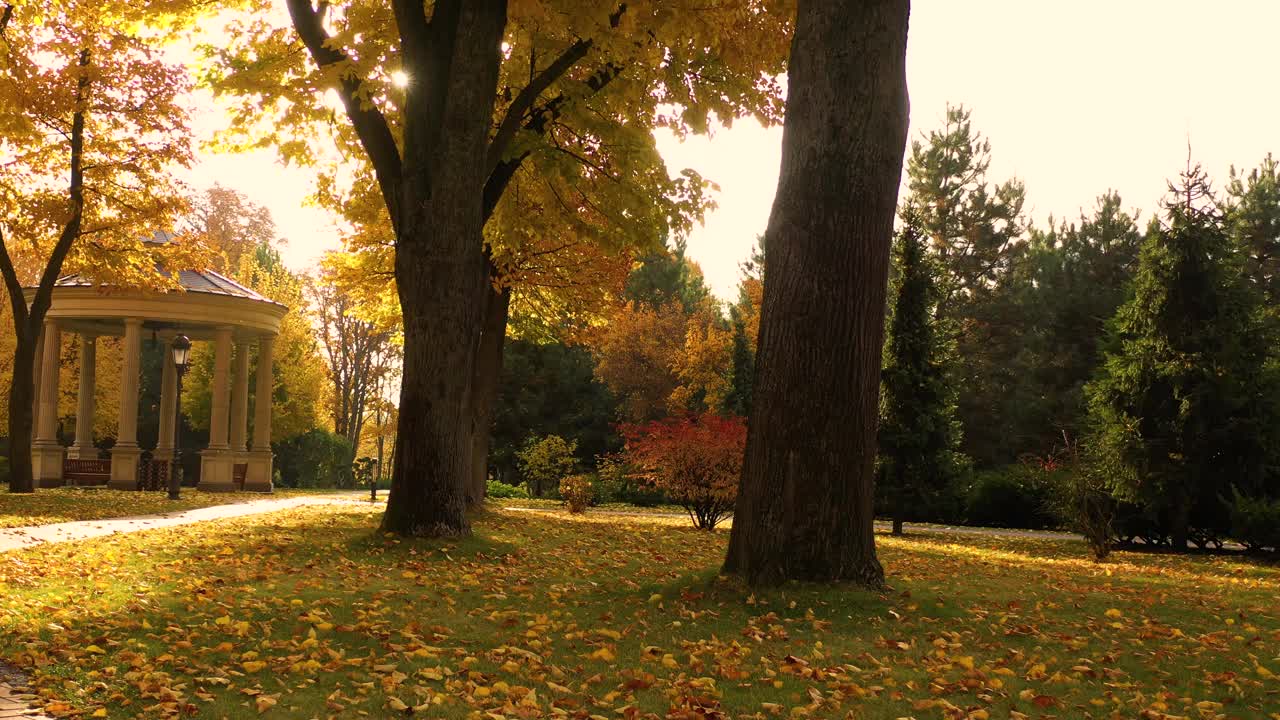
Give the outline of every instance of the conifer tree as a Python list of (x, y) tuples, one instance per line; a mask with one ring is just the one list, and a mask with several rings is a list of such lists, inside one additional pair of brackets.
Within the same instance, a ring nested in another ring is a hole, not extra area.
[(1241, 257), (1229, 239), (1204, 172), (1197, 166), (1186, 169), (1165, 205), (1163, 223), (1154, 223), (1142, 247), (1131, 296), (1112, 320), (1108, 352), (1097, 379), (1088, 388), (1092, 418), (1102, 447), (1116, 456), (1125, 470), (1115, 478), (1120, 495), (1139, 501), (1169, 533), (1175, 547), (1185, 548), (1193, 530), (1222, 530), (1226, 503), (1233, 486), (1245, 493), (1256, 492), (1266, 480), (1268, 454), (1275, 445), (1275, 396), (1265, 368), (1268, 343), (1260, 321), (1258, 291), (1243, 279)]
[(1259, 166), (1246, 175), (1232, 168), (1225, 206), (1225, 213), (1232, 240), (1243, 255), (1244, 269), (1249, 279), (1260, 288), (1273, 313), (1280, 307), (1280, 165), (1269, 153)]
[(936, 264), (926, 253), (917, 215), (910, 211), (894, 248), (894, 301), (885, 344), (879, 437), (881, 457), (878, 489), (891, 512), (894, 535), (902, 534), (902, 525), (913, 507), (928, 506), (945, 487), (958, 466), (960, 426), (955, 416), (955, 386), (950, 372), (954, 361), (954, 343), (935, 311), (939, 296)]

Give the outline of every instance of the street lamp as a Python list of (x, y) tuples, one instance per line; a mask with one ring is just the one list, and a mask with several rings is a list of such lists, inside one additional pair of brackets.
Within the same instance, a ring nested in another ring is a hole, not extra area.
[(181, 400), (183, 377), (188, 367), (191, 345), (190, 339), (185, 335), (180, 334), (173, 339), (171, 347), (176, 376), (176, 388), (174, 430), (174, 456), (171, 466), (169, 476), (168, 499), (173, 500), (178, 500), (180, 496), (180, 489), (182, 480), (181, 419)]

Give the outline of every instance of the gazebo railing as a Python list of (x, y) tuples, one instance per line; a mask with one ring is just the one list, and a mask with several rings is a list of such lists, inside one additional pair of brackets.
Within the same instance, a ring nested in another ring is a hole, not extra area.
[(157, 491), (166, 490), (168, 486), (169, 468), (170, 462), (165, 460), (145, 459), (138, 464), (138, 489), (146, 491)]

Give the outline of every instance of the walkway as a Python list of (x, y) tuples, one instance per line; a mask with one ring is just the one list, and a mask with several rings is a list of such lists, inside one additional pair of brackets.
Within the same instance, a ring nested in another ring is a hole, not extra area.
[[(360, 501), (349, 495), (330, 496), (298, 496), (283, 498), (272, 498), (193, 509), (180, 512), (61, 523), (21, 528), (0, 529), (0, 553), (50, 543), (65, 542), (139, 531), (266, 513), (310, 505), (342, 504)], [(0, 720), (4, 720), (3, 706), (0, 706)]]
[(31, 694), (26, 686), (26, 678), (14, 668), (0, 662), (0, 720), (52, 720), (47, 716), (38, 710), (31, 707), (30, 703), (37, 698)]

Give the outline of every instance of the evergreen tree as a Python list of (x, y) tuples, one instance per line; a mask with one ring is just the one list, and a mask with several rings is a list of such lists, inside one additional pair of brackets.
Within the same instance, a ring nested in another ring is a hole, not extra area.
[(953, 477), (960, 458), (957, 448), (961, 429), (955, 415), (955, 393), (950, 371), (954, 361), (954, 344), (935, 312), (939, 297), (936, 265), (926, 254), (916, 214), (910, 212), (894, 249), (894, 301), (885, 344), (879, 438), (881, 458), (878, 487), (893, 519), (893, 534), (901, 534), (903, 521), (911, 514), (911, 509), (930, 505)]
[(732, 364), (731, 389), (726, 397), (724, 410), (730, 414), (744, 417), (750, 414), (752, 387), (754, 376), (754, 354), (741, 310), (736, 305), (729, 307), (733, 332), (732, 343)]
[(678, 300), (686, 313), (693, 313), (711, 300), (701, 269), (686, 257), (687, 241), (682, 237), (677, 240), (672, 248), (665, 247), (641, 258), (639, 266), (629, 274), (624, 291), (624, 299), (646, 304), (654, 311)]
[(1023, 351), (1009, 360), (1016, 379), (1016, 391), (1006, 394), (997, 411), (996, 431), (1010, 443), (1010, 457), (1031, 453), (1041, 455), (1062, 441), (1064, 431), (1069, 438), (1079, 438), (1083, 432), (1087, 408), (1082, 390), (1096, 373), (1108, 322), (1125, 299), (1137, 261), (1142, 236), (1133, 215), (1124, 211), (1118, 193), (1108, 192), (1099, 197), (1092, 216), (1081, 214), (1078, 223), (1055, 224), (1051, 217), (1048, 230), (1032, 229), (1025, 258), (1016, 266), (1010, 286), (1017, 286), (1011, 307), (1022, 323)]
[[(991, 158), (991, 143), (971, 126), (970, 111), (962, 106), (947, 106), (945, 126), (912, 143), (907, 171), (909, 192), (903, 203), (907, 210), (916, 214), (930, 253), (938, 260), (940, 298), (934, 313), (956, 327), (958, 352), (964, 363), (957, 368), (960, 391), (957, 399), (967, 453), (987, 466), (1011, 461), (1016, 457), (1018, 446), (999, 423), (993, 421), (993, 411), (1011, 400), (1022, 387), (1020, 365), (1030, 361), (1025, 355), (1024, 319), (1018, 311), (1016, 279), (1011, 272), (1025, 250), (1023, 212), (1026, 188), (1015, 178), (994, 185), (987, 179)], [(1024, 398), (1020, 408), (1036, 398)]]
[(1232, 168), (1227, 190), (1225, 213), (1232, 240), (1244, 257), (1244, 270), (1251, 281), (1260, 289), (1273, 312), (1280, 308), (1280, 165), (1269, 153), (1259, 167), (1254, 169), (1246, 176)]
[(1261, 326), (1257, 290), (1243, 279), (1240, 255), (1232, 245), (1204, 174), (1198, 166), (1186, 170), (1165, 207), (1164, 222), (1153, 226), (1142, 246), (1131, 297), (1113, 318), (1109, 348), (1098, 378), (1088, 387), (1091, 413), (1102, 449), (1115, 455), (1127, 471), (1115, 478), (1119, 493), (1142, 504), (1167, 530), (1176, 548), (1184, 548), (1193, 530), (1220, 531), (1226, 523), (1224, 498), (1231, 496), (1233, 486), (1245, 493), (1257, 492), (1266, 481), (1268, 454), (1275, 448), (1276, 393), (1265, 367), (1268, 342)]

